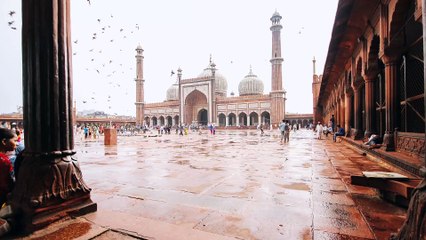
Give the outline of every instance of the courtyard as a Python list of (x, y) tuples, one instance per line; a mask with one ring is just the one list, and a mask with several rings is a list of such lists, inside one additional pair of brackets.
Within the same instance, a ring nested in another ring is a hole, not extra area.
[(330, 137), (318, 141), (312, 131), (302, 130), (290, 133), (290, 143), (280, 144), (278, 131), (265, 131), (264, 136), (255, 130), (221, 130), (214, 135), (193, 133), (183, 136), (173, 134), (158, 136), (153, 133), (142, 136), (119, 136), (117, 146), (104, 146), (103, 140), (77, 140), (75, 146), (85, 182), (92, 188), (91, 197), (98, 205), (98, 211), (75, 219), (66, 219), (31, 235), (51, 240), (55, 236), (85, 239), (137, 238), (142, 239), (386, 239), (400, 227), (405, 218), (405, 210), (380, 199), (374, 189), (350, 185), (350, 175), (361, 175), (363, 171), (397, 171), (375, 159), (371, 159), (341, 143), (333, 143)]

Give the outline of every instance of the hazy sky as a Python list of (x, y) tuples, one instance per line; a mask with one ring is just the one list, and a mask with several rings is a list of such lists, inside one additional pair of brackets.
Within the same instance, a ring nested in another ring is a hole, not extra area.
[[(281, 15), (283, 28), (281, 34), (283, 65), (283, 86), (287, 93), (286, 111), (293, 113), (312, 113), (312, 91), (311, 87), (313, 70), (312, 61), (314, 55), (317, 60), (317, 74), (322, 74), (329, 43), (338, 0), (314, 0), (298, 1), (282, 0), (226, 0), (206, 1), (202, 0), (158, 1), (134, 0), (92, 0), (90, 5), (87, 0), (73, 0), (71, 4), (72, 24), (74, 97), (78, 111), (92, 109), (101, 110), (111, 114), (128, 115), (135, 115), (135, 49), (140, 42), (144, 52), (145, 103), (165, 101), (167, 89), (176, 81), (176, 75), (170, 76), (171, 71), (181, 67), (184, 79), (196, 77), (208, 66), (210, 53), (220, 72), (228, 81), (228, 97), (232, 90), (238, 96), (238, 84), (248, 73), (251, 64), (254, 74), (263, 80), (265, 88), (264, 93), (269, 93), (271, 88), (271, 46), (272, 38), (270, 18), (276, 9)], [(0, 113), (14, 112), (22, 103), (21, 34), (21, 0), (0, 0), (0, 32), (3, 40), (0, 48), (1, 96)], [(11, 10), (17, 12), (12, 16), (8, 15)]]

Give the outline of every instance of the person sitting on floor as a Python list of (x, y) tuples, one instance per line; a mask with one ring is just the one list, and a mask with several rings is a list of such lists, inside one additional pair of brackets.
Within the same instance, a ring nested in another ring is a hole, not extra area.
[(338, 136), (343, 136), (345, 135), (345, 131), (343, 127), (342, 128), (339, 124), (337, 125), (338, 131), (334, 133), (333, 137), (333, 141), (336, 142), (337, 135)]
[(381, 139), (379, 135), (373, 134), (369, 137), (369, 138), (367, 142), (364, 143), (364, 144), (369, 146), (370, 149), (375, 148), (377, 148), (381, 146)]

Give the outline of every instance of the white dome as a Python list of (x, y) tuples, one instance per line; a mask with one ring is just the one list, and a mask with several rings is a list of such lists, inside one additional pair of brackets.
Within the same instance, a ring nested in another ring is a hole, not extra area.
[(245, 78), (240, 81), (238, 88), (240, 97), (241, 96), (248, 95), (259, 95), (263, 94), (264, 89), (264, 85), (262, 81), (255, 75), (252, 73), (252, 69), (250, 67), (250, 71), (249, 74), (244, 77)]
[(174, 83), (176, 84), (174, 84), (170, 87), (168, 88), (167, 93), (166, 100), (169, 101), (179, 100), (179, 88), (178, 84)]
[[(227, 94), (227, 87), (228, 87), (226, 78), (224, 76), (217, 72), (219, 70), (216, 70), (215, 73), (215, 92), (221, 95), (222, 96), (226, 96)], [(200, 75), (199, 73), (198, 77), (211, 77), (212, 75), (212, 63), (210, 63), (208, 67), (204, 69), (204, 70)]]

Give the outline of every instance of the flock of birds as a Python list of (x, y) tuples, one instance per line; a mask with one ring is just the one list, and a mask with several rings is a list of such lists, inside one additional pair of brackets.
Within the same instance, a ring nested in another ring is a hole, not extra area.
[(15, 14), (16, 14), (16, 12), (12, 10), (13, 11), (9, 11), (9, 15), (11, 19), (11, 21), (8, 21), (8, 26), (13, 30), (17, 30), (17, 27), (15, 25), (15, 20), (13, 19)]
[[(88, 78), (92, 78), (94, 82), (99, 82), (98, 87), (94, 88), (90, 87), (91, 94), (81, 97), (76, 97), (77, 103), (88, 104), (92, 105), (102, 103), (107, 103), (108, 109), (112, 108), (112, 103), (113, 99), (119, 99), (125, 97), (122, 95), (128, 95), (128, 91), (122, 81), (131, 81), (128, 76), (134, 67), (129, 67), (135, 64), (134, 57), (126, 58), (126, 52), (133, 54), (133, 41), (129, 41), (140, 29), (139, 24), (117, 27), (118, 25), (112, 13), (108, 16), (103, 18), (94, 18), (91, 26), (95, 26), (93, 33), (88, 36), (81, 35), (72, 40), (72, 44), (74, 63), (74, 75), (75, 85), (84, 85)], [(17, 30), (19, 21), (15, 21), (16, 11), (10, 10), (8, 14), (11, 18), (7, 25), (13, 30)], [(91, 0), (86, 1), (91, 7)], [(76, 82), (78, 79), (85, 79), (80, 82)]]

